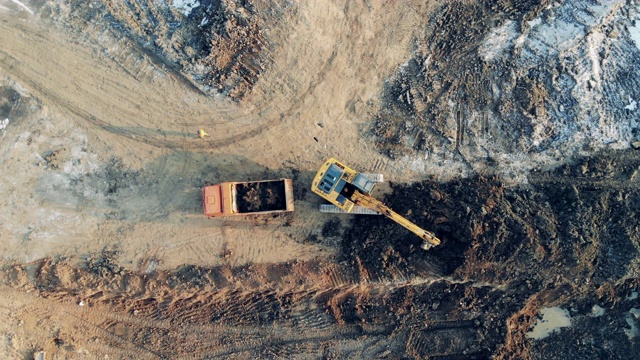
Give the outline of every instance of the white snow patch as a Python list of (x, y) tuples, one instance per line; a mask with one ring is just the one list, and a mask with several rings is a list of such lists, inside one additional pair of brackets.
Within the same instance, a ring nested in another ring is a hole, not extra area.
[(0, 122), (0, 130), (5, 130), (7, 126), (9, 123), (9, 119), (7, 118), (1, 121)]
[(633, 291), (629, 296), (627, 296), (626, 300), (634, 300), (638, 298), (638, 293), (637, 291)]
[[(623, 0), (612, 0), (596, 5), (591, 3), (569, 2), (558, 6), (558, 13), (570, 12), (575, 15), (576, 20), (570, 20), (560, 16), (540, 17), (527, 22), (529, 26), (529, 31), (524, 31), (515, 42), (518, 46), (524, 46), (523, 56), (532, 56), (532, 61), (539, 61), (538, 57), (554, 56), (569, 50), (581, 44), (586, 35), (590, 33), (592, 29), (597, 28), (605, 22), (609, 15), (619, 7)], [(596, 44), (599, 39), (595, 38)]]
[(637, 106), (637, 102), (634, 100), (629, 96), (629, 105), (628, 105), (623, 108), (629, 110), (633, 111), (636, 110)]
[(574, 23), (570, 23), (563, 21), (558, 21), (554, 23), (546, 23), (535, 27), (534, 34), (535, 32), (534, 38), (536, 38), (552, 49), (557, 49), (561, 52), (565, 51), (575, 46), (583, 37), (585, 31), (584, 27)]
[(558, 330), (563, 327), (571, 327), (571, 318), (568, 310), (557, 307), (552, 307), (550, 308), (542, 308), (540, 312), (543, 318), (538, 320), (531, 331), (526, 334), (528, 338), (539, 340), (547, 337)]
[(11, 1), (19, 6), (23, 9), (28, 12), (32, 15), (35, 13), (31, 10), (31, 9), (21, 2), (17, 0), (11, 0)]
[(605, 313), (605, 309), (601, 307), (598, 305), (594, 305), (592, 308), (591, 316), (593, 317), (597, 317), (601, 316)]
[(423, 67), (422, 71), (424, 72), (428, 72), (430, 64), (431, 64), (431, 54), (429, 54), (426, 58), (423, 63)]
[(507, 21), (506, 23), (499, 27), (492, 30), (485, 38), (478, 50), (481, 57), (488, 62), (504, 55), (505, 51), (506, 51), (518, 34), (516, 27), (516, 23), (513, 21)]
[(539, 17), (535, 19), (527, 22), (530, 28), (532, 28), (536, 26), (541, 24), (542, 23), (542, 19)]
[(640, 318), (640, 310), (635, 308), (633, 308), (625, 315), (625, 319), (630, 328), (628, 329), (624, 329), (625, 334), (627, 335), (630, 340), (637, 336), (638, 336), (639, 331), (637, 325), (636, 327), (636, 323)]
[(182, 12), (185, 16), (189, 16), (192, 10), (200, 6), (200, 4), (198, 0), (174, 0), (172, 4), (174, 8)]
[(410, 159), (409, 157), (409, 167), (411, 171), (418, 172), (424, 172), (426, 168), (426, 163), (423, 159), (417, 158)]
[(636, 20), (635, 25), (636, 26), (629, 27), (629, 31), (631, 39), (633, 40), (637, 48), (640, 49), (640, 20)]
[(599, 55), (599, 48), (604, 42), (605, 37), (603, 33), (595, 31), (590, 34), (586, 37), (587, 43), (587, 49), (589, 58), (591, 62), (591, 68), (592, 76), (599, 85), (601, 78), (601, 69)]

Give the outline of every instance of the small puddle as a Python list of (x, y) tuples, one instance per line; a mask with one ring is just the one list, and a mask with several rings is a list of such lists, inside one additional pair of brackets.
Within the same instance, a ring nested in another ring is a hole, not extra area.
[(561, 327), (571, 327), (571, 318), (567, 310), (557, 307), (553, 307), (551, 308), (545, 308), (541, 309), (540, 314), (543, 318), (538, 320), (531, 331), (527, 333), (527, 337), (537, 340), (545, 338), (554, 332), (558, 332)]

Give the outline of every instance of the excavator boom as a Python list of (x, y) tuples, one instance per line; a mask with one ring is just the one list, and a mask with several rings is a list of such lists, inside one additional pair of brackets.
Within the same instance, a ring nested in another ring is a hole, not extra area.
[(422, 248), (426, 250), (430, 249), (433, 246), (438, 246), (441, 242), (433, 233), (423, 229), (404, 217), (397, 213), (380, 201), (367, 194), (363, 194), (357, 191), (355, 191), (351, 197), (351, 200), (356, 204), (376, 211), (380, 213), (399, 224), (420, 237), (423, 241)]

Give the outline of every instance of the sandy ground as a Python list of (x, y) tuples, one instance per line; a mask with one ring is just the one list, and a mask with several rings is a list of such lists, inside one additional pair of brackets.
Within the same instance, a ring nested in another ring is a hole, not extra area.
[[(315, 212), (315, 199), (297, 203), (290, 237), (273, 226), (236, 225), (233, 221), (209, 221), (198, 218), (197, 188), (183, 178), (191, 176), (207, 181), (257, 179), (265, 166), (285, 176), (290, 168), (312, 173), (325, 156), (336, 156), (366, 172), (386, 172), (388, 160), (357, 138), (357, 126), (376, 108), (375, 101), (380, 83), (409, 53), (412, 31), (428, 8), (400, 6), (398, 11), (388, 11), (380, 5), (368, 10), (364, 4), (350, 6), (345, 13), (338, 5), (329, 6), (324, 2), (309, 2), (300, 9), (302, 14), (314, 14), (312, 18), (300, 20), (297, 33), (284, 39), (287, 48), (300, 49), (296, 54), (286, 51), (273, 54), (274, 64), (249, 100), (240, 104), (205, 96), (147, 61), (125, 62), (131, 55), (125, 39), (113, 45), (121, 48), (117, 59), (106, 57), (84, 40), (43, 26), (31, 15), (2, 10), (2, 74), (5, 86), (13, 85), (19, 89), (22, 102), (31, 101), (33, 109), (19, 119), (12, 119), (3, 134), (3, 165), (6, 170), (2, 190), (12, 196), (3, 199), (3, 212), (2, 251), (6, 260), (31, 261), (42, 257), (88, 253), (115, 245), (122, 250), (122, 262), (130, 267), (147, 258), (157, 258), (163, 267), (173, 268), (180, 264), (217, 265), (222, 261), (238, 263), (308, 259), (332, 252), (299, 243), (322, 221)], [(68, 185), (71, 180), (97, 171), (112, 157), (120, 158), (127, 169), (141, 172), (150, 183), (142, 192), (117, 199), (116, 208), (127, 209), (123, 219), (105, 219), (106, 198), (98, 193), (99, 185), (87, 181), (74, 190)], [(55, 152), (59, 169), (48, 171), (42, 158), (49, 152)], [(211, 135), (203, 140), (194, 135), (200, 127)], [(233, 259), (220, 259), (224, 249), (233, 249)], [(206, 172), (206, 168), (222, 168), (214, 176)], [(246, 244), (248, 234), (261, 245)], [(295, 186), (308, 187), (303, 181)], [(390, 179), (403, 177), (396, 173)], [(234, 164), (239, 159), (245, 166)], [(276, 92), (274, 88), (290, 89)]]
[[(132, 270), (174, 269), (183, 264), (204, 266), (253, 264), (330, 259), (337, 249), (304, 241), (319, 230), (328, 217), (317, 213), (318, 199), (309, 193), (296, 202), (296, 211), (290, 218), (265, 221), (258, 219), (209, 220), (200, 215), (199, 187), (218, 181), (262, 179), (267, 169), (273, 177), (291, 176), (293, 168), (302, 173), (293, 186), (306, 189), (319, 163), (327, 156), (337, 156), (364, 171), (384, 173), (389, 178), (410, 178), (411, 174), (388, 173), (388, 160), (358, 137), (358, 128), (379, 105), (377, 100), (380, 83), (410, 54), (413, 31), (430, 8), (425, 5), (306, 2), (301, 4), (296, 18), (280, 22), (286, 26), (295, 24), (297, 31), (289, 35), (282, 29), (272, 29), (282, 46), (270, 56), (274, 62), (248, 99), (241, 103), (202, 94), (176, 73), (158, 66), (137, 52), (127, 39), (100, 38), (102, 49), (80, 35), (42, 24), (38, 16), (11, 1), (0, 2), (0, 67), (1, 87), (15, 91), (12, 106), (24, 110), (10, 113), (8, 126), (1, 131), (2, 192), (0, 222), (0, 249), (5, 263), (30, 263), (43, 258), (88, 257), (105, 249), (118, 250), (117, 264)], [(77, 304), (57, 306), (28, 294), (4, 293), (4, 329), (12, 335), (4, 355), (19, 358), (50, 342), (49, 335), (34, 338), (23, 330), (73, 328)], [(42, 311), (52, 311), (52, 322), (37, 321)], [(114, 185), (115, 177), (128, 175), (131, 181)], [(203, 127), (211, 136), (197, 139), (196, 131)], [(76, 354), (96, 354), (78, 347)]]

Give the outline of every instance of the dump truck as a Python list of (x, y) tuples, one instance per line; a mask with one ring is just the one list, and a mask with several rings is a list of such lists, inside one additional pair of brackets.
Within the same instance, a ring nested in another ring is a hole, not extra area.
[(423, 229), (409, 220), (394, 211), (382, 202), (374, 198), (371, 194), (376, 182), (363, 174), (359, 173), (343, 164), (334, 158), (328, 158), (321, 166), (313, 180), (311, 190), (315, 193), (328, 201), (346, 213), (350, 213), (359, 208), (369, 209), (376, 213), (380, 213), (404, 227), (420, 237), (423, 241), (422, 248), (427, 250), (433, 246), (438, 246), (441, 242), (433, 233)]
[(277, 180), (269, 180), (238, 182), (224, 182), (219, 184), (207, 186), (202, 189), (202, 198), (204, 213), (208, 218), (239, 215), (266, 214), (289, 212), (294, 211), (293, 196), (293, 188), (291, 179), (279, 179)]

